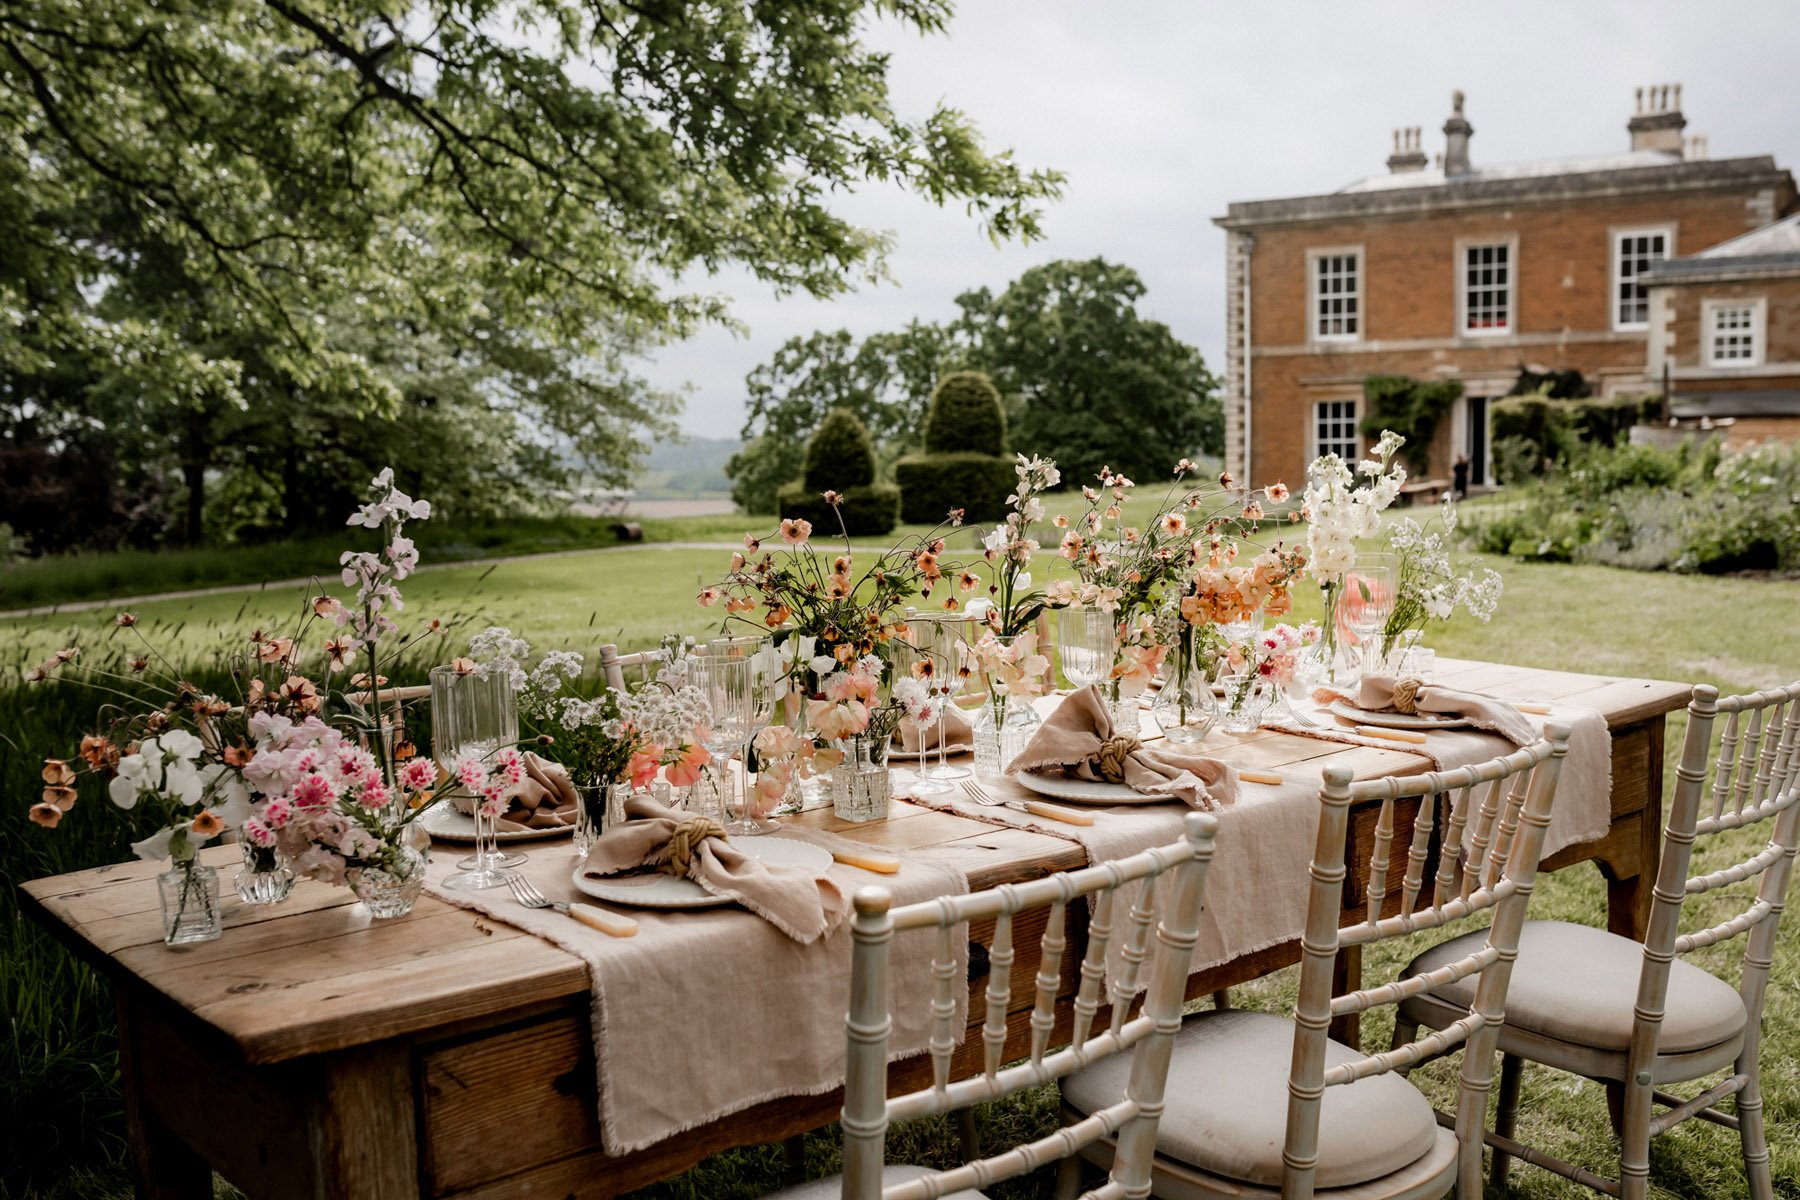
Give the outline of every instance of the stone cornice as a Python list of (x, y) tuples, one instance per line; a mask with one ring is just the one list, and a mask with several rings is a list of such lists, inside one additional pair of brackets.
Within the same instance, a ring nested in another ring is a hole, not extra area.
[(1234, 230), (1359, 218), (1406, 216), (1489, 207), (1529, 204), (1556, 205), (1575, 200), (1664, 195), (1698, 191), (1781, 186), (1794, 187), (1792, 175), (1766, 156), (1673, 163), (1661, 166), (1491, 179), (1463, 179), (1412, 187), (1231, 203), (1225, 216), (1212, 218), (1215, 225)]

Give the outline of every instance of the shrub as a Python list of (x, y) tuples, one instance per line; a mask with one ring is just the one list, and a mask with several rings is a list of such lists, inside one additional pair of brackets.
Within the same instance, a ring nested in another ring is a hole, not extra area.
[(1517, 460), (1521, 464), (1528, 460), (1534, 464), (1533, 474), (1541, 474), (1545, 463), (1563, 461), (1578, 448), (1579, 442), (1568, 406), (1541, 394), (1506, 396), (1492, 406), (1491, 429), (1496, 447), (1504, 440), (1515, 439), (1530, 446), (1530, 454), (1520, 453)]
[(899, 521), (901, 492), (892, 484), (874, 484), (849, 488), (842, 491), (843, 499), (836, 515), (823, 498), (822, 492), (811, 490), (806, 483), (797, 481), (781, 487), (778, 494), (778, 509), (780, 517), (806, 519), (814, 526), (814, 537), (839, 535), (839, 516), (844, 524), (842, 531), (852, 537), (886, 535)]
[(1566, 408), (1575, 434), (1583, 443), (1611, 448), (1629, 441), (1630, 428), (1652, 419), (1660, 413), (1660, 398), (1648, 396), (1625, 395), (1606, 399), (1585, 398), (1566, 401)]
[(915, 456), (900, 460), (895, 467), (895, 478), (902, 495), (901, 517), (906, 523), (933, 524), (943, 520), (951, 509), (962, 508), (967, 523), (995, 522), (1005, 517), (1007, 499), (1019, 482), (1013, 463), (1007, 459), (976, 453), (949, 453)]
[(1406, 376), (1368, 376), (1364, 381), (1366, 414), (1359, 424), (1360, 431), (1370, 439), (1378, 438), (1384, 430), (1392, 430), (1407, 439), (1401, 453), (1419, 476), (1427, 475), (1430, 465), (1430, 447), (1438, 425), (1463, 392), (1462, 382), (1454, 380), (1432, 382), (1416, 380)]
[(1000, 456), (1005, 454), (1006, 420), (999, 393), (986, 373), (977, 371), (959, 371), (944, 375), (933, 392), (924, 424), (924, 451), (926, 455), (964, 453)]
[(874, 484), (876, 477), (875, 458), (872, 441), (864, 424), (848, 409), (834, 408), (826, 416), (807, 444), (803, 465), (802, 479), (807, 488), (819, 493), (832, 490), (848, 493), (850, 489)]

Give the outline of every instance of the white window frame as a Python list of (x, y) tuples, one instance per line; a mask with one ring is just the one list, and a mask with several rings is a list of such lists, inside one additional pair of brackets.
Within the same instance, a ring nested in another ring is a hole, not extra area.
[[(1367, 281), (1366, 258), (1363, 245), (1353, 245), (1309, 248), (1306, 255), (1307, 287), (1307, 341), (1312, 342), (1355, 342), (1363, 340), (1367, 325)], [(1356, 289), (1351, 295), (1356, 302), (1355, 331), (1348, 333), (1319, 333), (1319, 263), (1323, 258), (1346, 256), (1354, 258)]]
[[(1702, 301), (1701, 321), (1702, 359), (1707, 367), (1726, 370), (1759, 367), (1764, 364), (1766, 340), (1766, 300), (1760, 297), (1706, 299)], [(1719, 312), (1739, 309), (1750, 309), (1750, 321), (1748, 332), (1751, 339), (1751, 355), (1747, 358), (1721, 358), (1717, 356), (1715, 321)]]
[[(1340, 453), (1340, 458), (1354, 471), (1364, 452), (1364, 441), (1358, 427), (1361, 415), (1360, 394), (1343, 395), (1309, 400), (1307, 435), (1309, 452), (1307, 460), (1309, 464), (1326, 452), (1325, 443), (1319, 436), (1319, 426), (1322, 420), (1349, 422), (1349, 445), (1353, 452), (1347, 456)], [(1322, 416), (1320, 410), (1322, 405), (1347, 405), (1350, 411), (1347, 418), (1340, 415)], [(1332, 444), (1343, 445), (1340, 439)]]
[(1610, 227), (1608, 233), (1610, 243), (1609, 256), (1610, 265), (1608, 298), (1610, 326), (1614, 331), (1644, 331), (1649, 329), (1648, 311), (1649, 303), (1647, 292), (1645, 299), (1645, 320), (1638, 322), (1623, 321), (1620, 315), (1621, 289), (1625, 281), (1623, 270), (1624, 257), (1620, 250), (1622, 239), (1662, 234), (1665, 243), (1662, 261), (1676, 256), (1676, 225), (1664, 224), (1629, 227)]
[[(1517, 234), (1496, 236), (1460, 238), (1456, 242), (1454, 277), (1456, 324), (1456, 336), (1472, 338), (1513, 336), (1518, 331), (1518, 287), (1519, 253)], [(1506, 271), (1505, 300), (1507, 319), (1504, 325), (1472, 329), (1469, 324), (1468, 295), (1471, 286), (1467, 281), (1469, 252), (1490, 247), (1503, 248), (1506, 252)]]

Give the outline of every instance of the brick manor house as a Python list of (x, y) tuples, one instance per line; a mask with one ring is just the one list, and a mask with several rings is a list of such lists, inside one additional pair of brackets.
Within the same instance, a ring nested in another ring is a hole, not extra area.
[(1473, 166), (1462, 92), (1455, 93), (1439, 162), (1429, 166), (1417, 127), (1396, 131), (1387, 171), (1323, 195), (1233, 203), (1215, 223), (1227, 231), (1226, 466), (1246, 482), (1299, 481), (1316, 455), (1334, 450), (1348, 461), (1366, 449), (1358, 430), (1365, 377), (1381, 374), (1462, 381), (1464, 393), (1433, 439), (1431, 474), (1446, 474), (1458, 453), (1469, 459), (1471, 487), (1491, 485), (1489, 405), (1512, 388), (1520, 370), (1580, 370), (1599, 396), (1661, 390), (1662, 349), (1651, 347), (1653, 264), (1721, 245), (1800, 210), (1794, 179), (1769, 156), (1708, 160), (1703, 138), (1684, 138), (1679, 85), (1639, 89), (1628, 152), (1490, 166)]

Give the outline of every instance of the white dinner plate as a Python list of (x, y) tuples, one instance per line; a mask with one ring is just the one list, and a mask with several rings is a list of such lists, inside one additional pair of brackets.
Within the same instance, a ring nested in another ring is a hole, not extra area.
[[(732, 898), (715, 896), (690, 879), (655, 873), (600, 879), (586, 877), (584, 863), (577, 866), (573, 875), (574, 886), (583, 893), (611, 903), (649, 908), (678, 909), (715, 907), (736, 903)], [(791, 838), (752, 836), (731, 839), (731, 844), (750, 857), (772, 865), (801, 867), (814, 872), (824, 872), (833, 862), (831, 854), (817, 845)]]
[(1414, 731), (1472, 726), (1470, 719), (1454, 714), (1420, 713), (1409, 714), (1363, 710), (1343, 700), (1331, 703), (1330, 710), (1333, 714), (1360, 724)]
[[(473, 818), (457, 810), (452, 801), (446, 799), (438, 802), (415, 819), (432, 837), (444, 841), (473, 843), (475, 839), (475, 827)], [(496, 841), (502, 843), (554, 839), (572, 835), (574, 828), (572, 824), (546, 829), (531, 829), (496, 832)]]
[(1022, 771), (1016, 773), (1015, 778), (1024, 786), (1040, 794), (1057, 799), (1106, 804), (1141, 804), (1147, 795), (1122, 784), (1077, 779), (1059, 771)]

